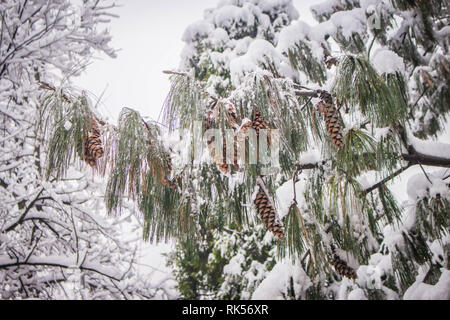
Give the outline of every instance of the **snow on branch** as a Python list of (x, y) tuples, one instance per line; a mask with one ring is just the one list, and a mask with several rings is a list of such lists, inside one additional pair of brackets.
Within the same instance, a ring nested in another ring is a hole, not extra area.
[(68, 269), (79, 268), (80, 270), (84, 270), (91, 271), (112, 279), (118, 281), (122, 280), (122, 276), (120, 274), (115, 268), (109, 267), (104, 266), (97, 262), (86, 259), (81, 265), (77, 265), (76, 261), (77, 259), (76, 255), (68, 256), (63, 256), (59, 255), (57, 256), (33, 256), (28, 259), (23, 260), (13, 259), (9, 257), (4, 256), (0, 256), (0, 269), (3, 269), (18, 266), (41, 266), (58, 267)]

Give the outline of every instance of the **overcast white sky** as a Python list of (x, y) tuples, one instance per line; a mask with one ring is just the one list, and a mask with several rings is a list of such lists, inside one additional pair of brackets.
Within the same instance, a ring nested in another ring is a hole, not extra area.
[[(122, 107), (129, 107), (139, 111), (144, 116), (157, 120), (161, 108), (170, 87), (167, 75), (162, 74), (163, 70), (178, 68), (180, 56), (184, 44), (181, 40), (182, 34), (188, 25), (202, 18), (204, 10), (216, 6), (219, 0), (121, 0), (116, 2), (120, 7), (111, 11), (121, 17), (112, 21), (109, 28), (112, 36), (112, 46), (118, 50), (118, 58), (112, 59), (104, 55), (97, 55), (97, 59), (88, 67), (81, 77), (75, 79), (75, 84), (98, 97), (104, 94), (101, 100), (102, 112), (115, 123)], [(302, 20), (309, 23), (314, 23), (309, 10), (310, 5), (322, 2), (324, 0), (293, 0), (295, 6), (299, 12)]]

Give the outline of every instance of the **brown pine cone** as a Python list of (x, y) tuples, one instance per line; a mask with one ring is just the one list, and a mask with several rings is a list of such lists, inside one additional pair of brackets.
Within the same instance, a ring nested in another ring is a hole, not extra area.
[(261, 129), (268, 129), (268, 126), (262, 117), (259, 110), (257, 110), (256, 112), (255, 110), (255, 115), (252, 123), (252, 127), (256, 132), (258, 136)]
[(96, 160), (102, 157), (104, 153), (100, 136), (100, 131), (96, 120), (91, 118), (91, 129), (88, 134), (85, 140), (84, 147), (84, 161), (92, 167), (96, 165)]
[(333, 245), (332, 247), (333, 259), (332, 264), (336, 272), (340, 275), (347, 278), (355, 280), (357, 277), (355, 270), (349, 266), (348, 266), (347, 262), (343, 260), (335, 253), (335, 249)]
[(280, 239), (283, 239), (285, 235), (283, 226), (282, 226), (270, 201), (264, 191), (260, 186), (257, 195), (254, 201), (254, 203), (262, 221), (263, 221), (266, 227), (276, 236)]
[(331, 139), (335, 146), (339, 148), (343, 146), (343, 139), (342, 128), (339, 119), (339, 115), (337, 110), (333, 103), (332, 96), (328, 92), (322, 91), (320, 97), (322, 101), (318, 103), (317, 107), (319, 112), (324, 116), (324, 119), (327, 126), (328, 133)]
[[(260, 130), (264, 129), (266, 130), (270, 129), (269, 126), (264, 120), (261, 115), (259, 110), (257, 110), (256, 109), (254, 118), (252, 122), (252, 127), (256, 132), (257, 136), (259, 136)], [(267, 132), (267, 142), (270, 147), (271, 144), (271, 137), (270, 132), (271, 131)]]

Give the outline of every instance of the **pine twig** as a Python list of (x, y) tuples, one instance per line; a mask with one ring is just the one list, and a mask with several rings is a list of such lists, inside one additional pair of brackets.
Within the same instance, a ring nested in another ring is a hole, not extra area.
[(300, 90), (296, 90), (295, 93), (296, 96), (301, 97), (310, 97), (312, 98), (320, 96), (318, 95), (320, 94), (316, 91), (310, 91)]
[(432, 182), (429, 176), (424, 169), (422, 164), (419, 164), (419, 165), (425, 176), (430, 183), (431, 185), (432, 183)]
[(186, 73), (178, 72), (167, 70), (166, 70), (161, 71), (165, 74), (172, 75), (178, 75), (187, 77), (191, 77)]
[(307, 257), (311, 255), (311, 252), (309, 248), (306, 253), (304, 255), (301, 260), (301, 265), (303, 266), (305, 261)]
[(389, 176), (385, 178), (384, 179), (368, 188), (366, 188), (363, 192), (364, 195), (366, 195), (370, 193), (379, 187), (385, 184), (399, 175), (411, 167), (411, 165), (407, 165), (407, 166), (401, 168)]

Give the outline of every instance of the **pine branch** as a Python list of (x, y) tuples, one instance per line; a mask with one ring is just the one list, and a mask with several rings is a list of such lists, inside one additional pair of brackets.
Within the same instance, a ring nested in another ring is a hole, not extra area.
[(368, 188), (366, 188), (363, 192), (364, 195), (370, 193), (379, 187), (385, 184), (393, 179), (411, 167), (411, 165), (406, 165), (408, 166), (403, 167), (384, 179)]
[[(39, 86), (42, 89), (54, 92), (55, 93), (57, 93), (57, 89), (49, 84), (45, 82), (38, 80)], [(61, 95), (62, 99), (67, 103), (72, 103), (72, 101), (66, 94), (62, 92)]]
[[(372, 186), (367, 188), (363, 192), (363, 194), (367, 194), (390, 181), (411, 167), (415, 165), (424, 165), (436, 167), (450, 168), (450, 158), (445, 158), (439, 157), (418, 153), (414, 148), (410, 147), (410, 153), (401, 155), (402, 160), (408, 161), (408, 164), (382, 180), (378, 182)], [(325, 164), (328, 160), (318, 162), (302, 164), (297, 165), (297, 170), (311, 170), (319, 168), (321, 165)]]
[[(424, 165), (429, 166), (446, 168), (450, 168), (450, 158), (439, 157), (425, 154), (417, 152), (414, 148), (410, 147), (410, 152), (407, 154), (402, 154), (401, 159), (409, 162), (406, 169), (412, 166), (417, 165)], [(323, 160), (321, 161), (302, 164), (298, 164), (297, 167), (298, 170), (306, 170), (317, 169), (328, 161), (333, 159), (329, 159), (327, 160)], [(363, 156), (367, 156), (367, 154), (363, 154)]]
[(296, 96), (301, 97), (318, 97), (319, 95), (320, 90), (312, 91), (304, 91), (296, 90), (295, 93)]
[(414, 148), (410, 147), (410, 151), (412, 150), (414, 151), (407, 154), (402, 154), (402, 156), (403, 160), (408, 161), (410, 165), (424, 165), (428, 166), (439, 167), (450, 168), (450, 158), (437, 157), (435, 156), (424, 154), (417, 152)]
[(165, 74), (172, 75), (178, 75), (187, 77), (191, 77), (186, 73), (178, 72), (167, 70), (166, 70), (161, 71)]
[(296, 168), (297, 168), (297, 171), (306, 170), (316, 169), (320, 167), (320, 166), (325, 164), (328, 160), (322, 160), (324, 161), (313, 162), (315, 163), (298, 164)]

